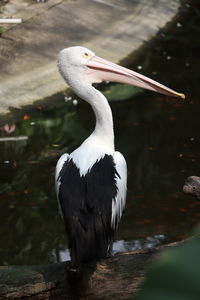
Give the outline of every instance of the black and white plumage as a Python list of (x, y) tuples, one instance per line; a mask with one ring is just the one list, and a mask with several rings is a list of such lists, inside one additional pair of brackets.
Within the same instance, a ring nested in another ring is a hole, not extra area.
[[(85, 174), (80, 177), (80, 170), (69, 156), (62, 166), (61, 170), (58, 177), (59, 187), (59, 199), (62, 213), (65, 221), (66, 229), (69, 235), (69, 245), (71, 252), (72, 265), (78, 267), (82, 263), (86, 263), (92, 261), (97, 261), (102, 258), (107, 256), (108, 251), (111, 246), (114, 232), (118, 223), (125, 203), (126, 165), (123, 158), (116, 152), (116, 158), (122, 160), (124, 170), (120, 170), (121, 176), (118, 172), (118, 168), (115, 161), (115, 157), (107, 154), (94, 163), (90, 170)], [(122, 186), (125, 191), (120, 191), (125, 194), (121, 198), (120, 208), (116, 207), (120, 197), (117, 183), (119, 180), (123, 182)]]
[[(56, 169), (56, 181), (58, 198), (60, 207), (69, 237), (69, 246), (71, 255), (72, 267), (78, 267), (83, 263), (99, 260), (107, 256), (112, 247), (112, 242), (114, 233), (117, 228), (119, 222), (125, 205), (126, 191), (126, 180), (127, 174), (125, 158), (118, 152), (114, 152), (103, 149), (96, 149), (93, 137), (89, 137), (85, 145), (84, 143), (70, 155), (64, 154), (58, 161)], [(83, 155), (82, 160), (78, 161), (77, 156)]]
[(64, 49), (59, 53), (58, 60), (58, 66), (60, 73), (76, 94), (91, 105), (95, 114), (96, 120), (96, 125), (93, 132), (80, 146), (80, 147), (70, 154), (63, 154), (59, 160), (56, 167), (56, 174), (55, 178), (57, 195), (61, 212), (64, 220), (69, 239), (69, 245), (71, 257), (72, 267), (80, 268), (83, 263), (95, 262), (106, 257), (112, 245), (113, 235), (117, 228), (125, 206), (126, 194), (127, 170), (125, 158), (120, 153), (115, 151), (112, 113), (107, 100), (102, 93), (92, 86), (92, 83), (106, 80), (120, 82), (138, 86), (166, 94), (184, 98), (183, 95), (176, 92), (144, 76), (120, 66), (111, 63), (98, 57), (91, 50), (81, 47), (72, 47)]

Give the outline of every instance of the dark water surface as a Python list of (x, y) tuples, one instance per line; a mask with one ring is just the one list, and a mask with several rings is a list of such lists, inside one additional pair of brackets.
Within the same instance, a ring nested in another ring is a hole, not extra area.
[[(114, 118), (116, 141), (116, 149), (123, 153), (128, 163), (128, 193), (126, 210), (123, 217), (115, 246), (115, 252), (119, 249), (145, 248), (163, 242), (174, 241), (187, 237), (200, 219), (200, 203), (182, 194), (182, 187), (187, 175), (200, 175), (200, 92), (199, 75), (200, 64), (199, 60), (200, 46), (199, 38), (200, 34), (200, 11), (196, 1), (188, 1), (183, 3), (180, 16), (138, 53), (128, 58), (124, 64), (169, 86), (189, 96), (185, 101), (126, 86), (116, 85), (105, 85), (100, 87), (110, 100), (116, 100), (110, 102)], [(53, 101), (49, 101), (49, 105), (39, 104), (21, 111), (17, 111), (9, 122), (15, 124), (16, 128), (12, 133), (8, 134), (6, 126), (2, 125), (0, 134), (2, 138), (24, 136), (29, 138), (15, 141), (0, 140), (0, 264), (34, 264), (60, 260), (66, 257), (67, 242), (63, 224), (57, 212), (57, 203), (54, 188), (54, 169), (58, 158), (64, 152), (70, 152), (78, 146), (90, 133), (94, 125), (94, 118), (90, 107), (82, 101), (78, 101), (78, 105), (72, 101), (64, 102), (64, 95), (58, 95)]]

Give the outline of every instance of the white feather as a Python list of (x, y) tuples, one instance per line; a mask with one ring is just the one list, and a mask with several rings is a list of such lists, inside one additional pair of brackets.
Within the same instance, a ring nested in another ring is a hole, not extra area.
[(61, 209), (58, 195), (59, 195), (60, 180), (58, 180), (59, 175), (62, 168), (64, 164), (68, 159), (69, 158), (69, 154), (66, 153), (62, 155), (59, 159), (56, 166), (55, 173), (55, 184), (56, 192), (58, 203), (58, 209), (62, 217), (62, 213)]
[(114, 151), (112, 147), (109, 146), (111, 145), (106, 145), (106, 142), (102, 143), (102, 141), (98, 139), (95, 135), (91, 135), (87, 140), (85, 140), (83, 144), (78, 148), (70, 154), (69, 159), (72, 159), (75, 164), (79, 170), (80, 174), (80, 176), (84, 176), (88, 172), (89, 172), (93, 165), (97, 162), (107, 154), (109, 155), (113, 155)]
[(118, 191), (116, 197), (112, 201), (112, 211), (111, 226), (115, 229), (117, 228), (122, 215), (123, 211), (125, 207), (126, 200), (127, 184), (127, 167), (126, 162), (123, 156), (120, 152), (115, 152), (114, 155), (114, 161), (116, 166), (116, 170), (118, 173), (120, 177), (116, 176), (116, 183)]
[(68, 153), (64, 153), (59, 159), (56, 165), (55, 174), (55, 179), (56, 193), (58, 194), (59, 187), (60, 183), (58, 180), (59, 175), (62, 168), (64, 164), (68, 159), (69, 158), (69, 154)]

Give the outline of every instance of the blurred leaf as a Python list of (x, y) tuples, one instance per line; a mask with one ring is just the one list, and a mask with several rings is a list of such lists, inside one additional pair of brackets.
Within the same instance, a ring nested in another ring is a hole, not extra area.
[(10, 123), (12, 124), (9, 123), (7, 124), (5, 124), (2, 128), (4, 131), (5, 132), (8, 134), (10, 134), (15, 131), (16, 127), (15, 123)]
[(0, 26), (0, 33), (1, 35), (4, 31), (4, 28)]
[(114, 101), (123, 100), (129, 99), (129, 98), (139, 94), (143, 93), (143, 90), (133, 86), (131, 86), (124, 84), (114, 84), (110, 86), (109, 90), (105, 91), (105, 95), (108, 100), (111, 101), (116, 100)]
[(146, 281), (142, 284), (141, 289), (138, 294), (134, 298), (134, 300), (185, 300), (200, 299), (200, 255), (199, 257), (200, 249), (200, 233), (180, 246), (176, 248), (168, 250), (162, 253), (158, 259), (152, 267), (148, 273)]
[(30, 118), (30, 116), (28, 115), (24, 115), (23, 118), (25, 120), (29, 120)]

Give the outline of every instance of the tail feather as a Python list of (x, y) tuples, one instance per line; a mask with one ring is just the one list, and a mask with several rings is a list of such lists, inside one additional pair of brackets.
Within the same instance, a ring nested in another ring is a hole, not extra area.
[(106, 257), (108, 253), (112, 239), (113, 232), (110, 227), (106, 226), (103, 221), (101, 215), (96, 215), (87, 219), (87, 222), (83, 223), (81, 220), (76, 217), (71, 218), (71, 221), (67, 229), (69, 236), (69, 245), (71, 257), (71, 264), (73, 268), (81, 267), (82, 264), (91, 263), (91, 262), (95, 263), (102, 259)]

